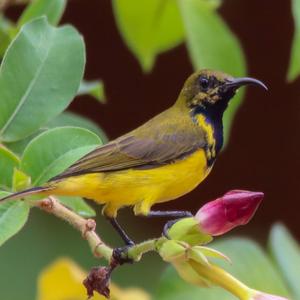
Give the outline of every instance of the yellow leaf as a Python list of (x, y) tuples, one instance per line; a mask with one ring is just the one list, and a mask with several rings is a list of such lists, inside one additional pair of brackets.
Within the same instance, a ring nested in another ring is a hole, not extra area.
[[(43, 270), (40, 275), (38, 281), (38, 300), (87, 300), (87, 295), (86, 290), (82, 283), (87, 275), (75, 262), (67, 258), (60, 258)], [(135, 288), (122, 289), (113, 284), (110, 285), (111, 292), (111, 300), (150, 300), (150, 296), (142, 290)], [(91, 299), (94, 300), (105, 300), (106, 298), (96, 293)]]

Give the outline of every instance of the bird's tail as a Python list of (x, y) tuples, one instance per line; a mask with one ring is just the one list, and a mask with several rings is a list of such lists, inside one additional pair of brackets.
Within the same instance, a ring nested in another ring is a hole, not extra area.
[(0, 202), (8, 200), (13, 200), (18, 199), (32, 195), (41, 193), (46, 192), (47, 192), (53, 189), (53, 187), (49, 186), (46, 186), (42, 187), (35, 187), (18, 192), (14, 193), (0, 199)]

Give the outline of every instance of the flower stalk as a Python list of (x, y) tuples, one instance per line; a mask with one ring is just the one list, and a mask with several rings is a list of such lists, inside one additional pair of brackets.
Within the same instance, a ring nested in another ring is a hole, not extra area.
[(251, 293), (251, 289), (231, 275), (219, 267), (215, 265), (211, 264), (209, 266), (200, 264), (193, 260), (190, 260), (189, 263), (196, 272), (210, 282), (225, 289), (240, 299), (245, 300), (250, 299)]

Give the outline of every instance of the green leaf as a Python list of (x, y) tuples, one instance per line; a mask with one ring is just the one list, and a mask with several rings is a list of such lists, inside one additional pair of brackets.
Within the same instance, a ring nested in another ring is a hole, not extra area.
[(290, 59), (287, 77), (288, 81), (291, 81), (295, 80), (300, 73), (300, 0), (292, 0), (292, 11), (294, 19), (294, 33), (293, 40), (291, 48)]
[(14, 170), (12, 182), (13, 182), (12, 186), (12, 190), (15, 191), (21, 191), (27, 189), (31, 186), (31, 179), (28, 175), (16, 168)]
[(66, 111), (61, 114), (47, 124), (46, 128), (52, 128), (65, 126), (69, 126), (80, 127), (85, 128), (93, 132), (99, 136), (100, 136), (102, 143), (105, 143), (109, 140), (104, 132), (97, 124), (90, 120), (84, 117), (72, 112)]
[(77, 114), (71, 112), (65, 111), (56, 117), (43, 127), (35, 133), (26, 138), (16, 142), (6, 143), (6, 146), (14, 152), (20, 154), (22, 154), (24, 150), (30, 141), (38, 135), (47, 130), (53, 128), (67, 126), (80, 127), (88, 129), (96, 134), (100, 137), (103, 144), (107, 142), (108, 138), (104, 132), (97, 124), (90, 120), (84, 117)]
[(9, 20), (7, 19), (0, 13), (0, 57), (4, 57), (3, 56), (9, 44), (11, 39), (10, 36), (10, 31), (12, 30), (13, 26)]
[(103, 82), (98, 80), (94, 81), (90, 81), (82, 80), (79, 89), (77, 93), (77, 95), (89, 95), (93, 97), (99, 101), (99, 102), (104, 103), (106, 102), (105, 95), (104, 87)]
[(70, 197), (60, 196), (59, 199), (60, 202), (75, 212), (83, 217), (87, 218), (96, 216), (96, 213), (93, 208), (86, 203), (82, 198), (78, 197)]
[(215, 5), (214, 5), (207, 1), (191, 0), (179, 0), (180, 5), (179, 6), (182, 14), (186, 35), (188, 49), (195, 69), (204, 68), (218, 69), (229, 73), (234, 76), (241, 76), (245, 75), (245, 59), (239, 42), (227, 25), (218, 14), (215, 10)]
[(270, 238), (270, 246), (271, 252), (277, 264), (279, 269), (283, 275), (293, 295), (293, 299), (300, 299), (300, 287), (299, 283), (300, 273), (300, 248), (297, 242), (286, 228), (286, 227), (281, 224), (277, 224), (272, 227)]
[(70, 103), (77, 91), (82, 78), (85, 59), (85, 53), (84, 44), (82, 38), (74, 28), (70, 26), (65, 26), (58, 29), (49, 25), (45, 18), (40, 18), (25, 25), (9, 47), (6, 53), (0, 69), (0, 103), (1, 107), (0, 116), (0, 140), (6, 142), (16, 141), (26, 137), (33, 133), (41, 126), (45, 124), (65, 109)]
[(20, 17), (17, 24), (18, 28), (19, 28), (26, 23), (33, 20), (34, 19), (45, 15), (47, 18), (50, 24), (54, 25), (58, 24), (62, 16), (66, 6), (66, 0), (33, 0), (26, 8)]
[[(29, 206), (25, 202), (18, 200), (14, 200), (16, 201), (11, 201), (0, 203), (0, 246), (6, 241), (18, 232), (25, 224), (28, 218), (29, 214)], [(0, 198), (10, 194), (5, 192), (0, 191)]]
[(98, 145), (102, 144), (100, 138), (96, 135), (88, 130), (82, 128), (72, 127), (61, 127), (46, 131), (35, 138), (29, 143), (24, 152), (21, 162), (21, 169), (27, 174), (31, 176), (33, 185), (40, 185), (64, 170), (80, 158), (92, 150)]
[[(211, 247), (216, 249), (229, 256), (232, 261), (232, 265), (229, 265), (228, 262), (223, 262), (217, 259), (210, 259), (249, 286), (262, 291), (284, 296), (288, 296), (288, 291), (281, 279), (280, 275), (270, 260), (260, 247), (256, 243), (246, 239), (239, 238), (235, 238), (209, 244)], [(155, 298), (162, 300), (178, 300), (183, 299), (196, 300), (200, 299), (211, 300), (235, 300), (236, 298), (225, 291), (219, 288), (214, 287), (209, 289), (191, 285), (185, 282), (179, 277), (174, 269), (168, 268), (162, 277), (157, 294)]]
[(202, 252), (205, 256), (210, 257), (226, 260), (225, 261), (228, 263), (232, 263), (230, 259), (225, 255), (221, 252), (209, 247), (199, 246), (195, 246), (194, 248)]
[(15, 153), (19, 154), (17, 155), (22, 155), (23, 152), (26, 147), (31, 140), (38, 135), (45, 131), (45, 130), (40, 129), (33, 134), (21, 140), (15, 142), (5, 143), (5, 146), (9, 148), (9, 149)]
[(3, 147), (0, 147), (0, 174), (1, 172), (0, 181), (0, 186), (3, 190), (3, 188), (8, 189), (12, 187), (12, 181), (14, 169), (16, 167), (18, 167), (20, 161), (18, 157), (13, 153), (7, 149)]
[(118, 28), (124, 40), (129, 48), (135, 55), (139, 61), (144, 71), (149, 72), (153, 66), (156, 56), (160, 53), (168, 50), (183, 42), (184, 36), (182, 24), (176, 1), (164, 0), (146, 0), (142, 1), (136, 0), (113, 0), (113, 9)]
[[(206, 68), (218, 70), (226, 72), (234, 76), (244, 76), (246, 72), (246, 65), (244, 55), (238, 40), (215, 10), (216, 4), (210, 1), (196, 0), (179, 0), (179, 6), (181, 11), (186, 34), (187, 43), (188, 49), (193, 65), (196, 70)], [(225, 144), (228, 140), (232, 121), (237, 109), (241, 102), (243, 93), (239, 93), (231, 102), (224, 115), (224, 138)]]

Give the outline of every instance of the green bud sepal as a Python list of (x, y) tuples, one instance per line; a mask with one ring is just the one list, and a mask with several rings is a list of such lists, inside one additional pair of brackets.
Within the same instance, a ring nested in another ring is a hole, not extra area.
[(208, 243), (213, 240), (212, 236), (205, 233), (201, 231), (200, 227), (197, 220), (193, 217), (189, 217), (191, 218), (185, 218), (178, 221), (170, 228), (169, 227), (168, 234), (169, 238), (173, 240), (177, 240), (188, 243), (190, 246), (207, 244)]

